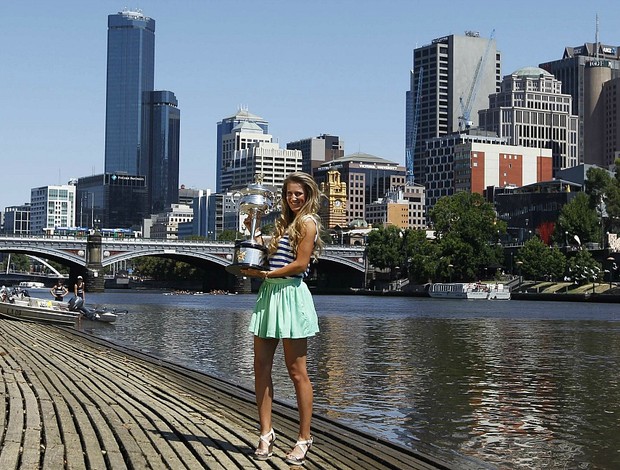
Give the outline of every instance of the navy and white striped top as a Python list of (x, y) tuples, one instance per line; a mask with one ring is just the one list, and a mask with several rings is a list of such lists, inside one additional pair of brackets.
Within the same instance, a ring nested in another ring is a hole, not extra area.
[[(269, 268), (271, 271), (285, 266), (293, 262), (295, 258), (291, 247), (288, 232), (280, 239), (275, 253), (269, 258)], [(292, 276), (287, 276), (284, 278), (303, 278), (307, 276), (309, 272), (310, 265), (308, 265), (307, 269), (302, 273)], [(312, 218), (312, 220), (316, 222), (312, 216), (305, 216)], [(318, 235), (318, 232), (315, 236), (315, 243)]]

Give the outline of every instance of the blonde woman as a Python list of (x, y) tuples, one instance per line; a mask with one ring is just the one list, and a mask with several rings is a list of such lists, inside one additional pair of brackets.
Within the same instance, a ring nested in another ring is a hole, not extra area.
[(260, 426), (260, 439), (254, 455), (258, 460), (265, 460), (272, 456), (273, 444), (276, 438), (272, 425), (273, 384), (271, 374), (275, 350), (282, 339), (286, 367), (294, 385), (299, 413), (299, 431), (296, 444), (286, 457), (286, 462), (293, 465), (303, 465), (313, 442), (310, 431), (313, 400), (313, 389), (307, 373), (307, 339), (319, 332), (318, 320), (311, 294), (302, 279), (307, 275), (311, 259), (317, 257), (322, 245), (320, 238), (320, 220), (318, 216), (320, 191), (314, 179), (306, 173), (294, 172), (284, 180), (282, 192), (282, 213), (276, 224), (274, 234), (269, 243), (269, 270), (263, 271), (252, 269), (243, 269), (242, 274), (263, 279), (249, 328), (254, 335), (254, 358), (255, 388)]

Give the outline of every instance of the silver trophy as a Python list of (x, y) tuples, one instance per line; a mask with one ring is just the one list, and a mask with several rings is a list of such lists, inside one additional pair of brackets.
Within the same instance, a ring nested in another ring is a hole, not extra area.
[(248, 240), (236, 240), (232, 264), (226, 267), (227, 271), (240, 277), (242, 269), (252, 268), (260, 270), (269, 270), (267, 257), (268, 253), (267, 248), (261, 244), (256, 242), (254, 237), (259, 219), (264, 215), (270, 213), (274, 207), (274, 202), (277, 192), (275, 188), (263, 185), (261, 180), (257, 177), (257, 182), (250, 184), (244, 189), (239, 191), (237, 196), (238, 200), (238, 210), (241, 215), (247, 215), (250, 219), (250, 235)]

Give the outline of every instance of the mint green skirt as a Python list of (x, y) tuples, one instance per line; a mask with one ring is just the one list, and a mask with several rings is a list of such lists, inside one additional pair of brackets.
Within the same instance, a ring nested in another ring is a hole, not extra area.
[(265, 280), (260, 287), (256, 304), (250, 322), (249, 331), (260, 338), (284, 338), (297, 339), (310, 337), (319, 332), (318, 319), (311, 294), (307, 286), (301, 278), (291, 279), (275, 278)]

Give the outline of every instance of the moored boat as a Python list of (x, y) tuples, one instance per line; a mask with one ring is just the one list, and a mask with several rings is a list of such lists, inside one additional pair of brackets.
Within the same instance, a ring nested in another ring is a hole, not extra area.
[(43, 282), (31, 281), (23, 281), (19, 283), (18, 287), (22, 289), (44, 289), (46, 288), (44, 283)]
[(503, 284), (495, 283), (496, 284), (474, 283), (435, 283), (430, 286), (429, 292), (429, 296), (435, 298), (458, 299), (483, 300), (509, 300), (511, 296), (509, 288)]
[(78, 320), (85, 319), (99, 322), (112, 323), (116, 321), (117, 317), (117, 312), (101, 309), (71, 309), (69, 303), (31, 297), (19, 291), (15, 290), (11, 295), (3, 296), (3, 300), (0, 303), (0, 317), (16, 320), (21, 320), (56, 324), (61, 325), (74, 325)]

